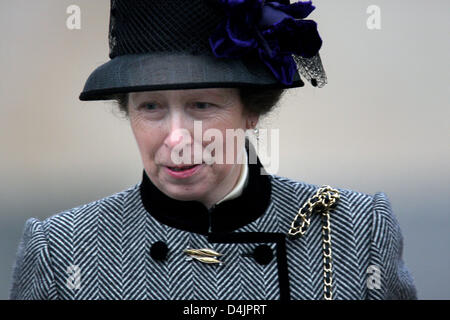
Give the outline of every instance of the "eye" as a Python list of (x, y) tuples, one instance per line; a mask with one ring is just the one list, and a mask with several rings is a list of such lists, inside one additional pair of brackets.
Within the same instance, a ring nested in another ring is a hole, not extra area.
[(139, 108), (139, 109), (143, 109), (147, 111), (152, 111), (157, 109), (157, 105), (154, 103), (150, 102), (146, 102), (142, 104), (141, 104)]
[(205, 110), (210, 108), (214, 106), (213, 104), (205, 102), (195, 102), (194, 104), (195, 108), (201, 110)]

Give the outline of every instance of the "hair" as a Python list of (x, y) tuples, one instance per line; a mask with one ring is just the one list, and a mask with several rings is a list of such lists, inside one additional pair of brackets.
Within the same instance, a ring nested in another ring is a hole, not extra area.
[[(238, 88), (241, 101), (244, 107), (244, 113), (256, 115), (260, 117), (265, 116), (275, 109), (281, 98), (285, 92), (285, 89), (281, 88), (268, 89), (251, 87), (242, 87)], [(111, 100), (115, 100), (120, 111), (127, 119), (129, 115), (128, 106), (129, 98), (128, 93), (118, 93), (111, 96)]]

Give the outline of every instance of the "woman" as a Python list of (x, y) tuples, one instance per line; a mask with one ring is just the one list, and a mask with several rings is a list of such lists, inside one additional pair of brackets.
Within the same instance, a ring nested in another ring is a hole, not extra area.
[[(417, 295), (412, 278), (402, 259), (402, 233), (385, 194), (377, 193), (373, 196), (350, 190), (317, 186), (266, 173), (259, 159), (253, 164), (254, 146), (246, 139), (244, 145), (232, 146), (229, 139), (219, 140), (231, 129), (234, 133), (254, 129), (259, 119), (274, 107), (285, 89), (303, 86), (300, 74), (315, 86), (322, 87), (326, 80), (318, 52), (322, 44), (314, 21), (304, 20), (314, 8), (311, 4), (252, 0), (141, 1), (132, 3), (122, 0), (112, 0), (109, 39), (111, 60), (98, 68), (90, 75), (80, 96), (81, 100), (117, 100), (121, 109), (128, 117), (141, 155), (144, 168), (141, 182), (123, 191), (91, 203), (56, 214), (42, 221), (32, 218), (27, 221), (14, 269), (11, 299), (363, 299), (416, 299)], [(231, 158), (222, 164), (218, 159)], [(215, 149), (209, 148), (214, 139)]]

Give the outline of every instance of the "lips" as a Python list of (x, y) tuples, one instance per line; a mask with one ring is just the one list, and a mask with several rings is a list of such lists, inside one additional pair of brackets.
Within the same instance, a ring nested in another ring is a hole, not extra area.
[(200, 164), (205, 164), (205, 162), (203, 160), (202, 163), (194, 163), (194, 161), (190, 162), (195, 164), (190, 165), (188, 164), (170, 165), (166, 165), (164, 166), (174, 171), (181, 171), (190, 169)]
[(168, 166), (169, 169), (175, 171), (179, 172), (182, 171), (188, 170), (196, 166), (197, 165), (193, 165), (191, 166), (180, 166), (172, 167)]
[(165, 169), (166, 171), (171, 177), (179, 179), (184, 179), (192, 176), (198, 172), (203, 166), (204, 168), (204, 164), (196, 164), (198, 165), (182, 166), (178, 166), (172, 167), (166, 166)]

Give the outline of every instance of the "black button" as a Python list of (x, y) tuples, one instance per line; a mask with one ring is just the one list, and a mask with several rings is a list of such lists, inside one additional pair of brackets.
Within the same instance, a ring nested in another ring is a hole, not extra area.
[(156, 241), (151, 247), (150, 251), (150, 255), (153, 259), (158, 260), (164, 260), (167, 258), (168, 248), (166, 244), (165, 243), (161, 241)]
[(267, 245), (259, 245), (254, 249), (253, 254), (254, 259), (260, 264), (263, 265), (267, 265), (273, 258), (273, 253), (271, 248)]

